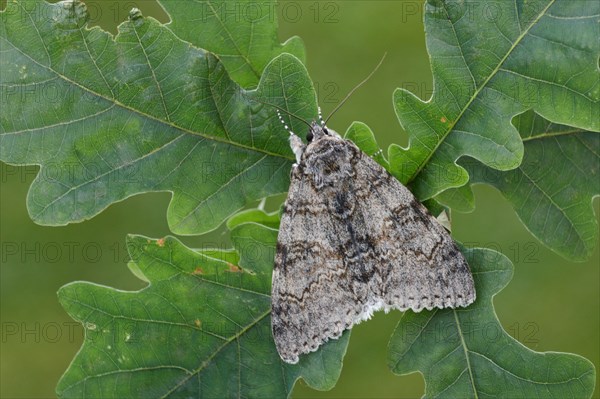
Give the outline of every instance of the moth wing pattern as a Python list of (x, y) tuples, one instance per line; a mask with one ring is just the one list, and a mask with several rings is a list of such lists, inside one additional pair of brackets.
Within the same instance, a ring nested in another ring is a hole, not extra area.
[[(338, 252), (338, 243), (336, 239), (327, 235), (332, 224), (327, 215), (327, 202), (315, 192), (312, 186), (297, 176), (297, 169), (292, 172), (291, 183), (280, 224), (272, 287), (272, 329), (278, 351), (283, 360), (289, 363), (297, 363), (299, 355), (316, 350), (326, 339), (339, 337), (349, 325), (344, 315), (355, 307), (354, 295), (343, 286), (348, 280), (344, 275), (344, 265), (343, 254)], [(336, 293), (335, 301), (328, 300), (330, 291)]]
[(377, 309), (388, 310), (392, 308), (403, 311), (410, 309), (416, 312), (426, 309), (469, 306), (475, 299), (474, 281), (467, 262), (449, 233), (412, 194), (409, 190), (372, 159), (357, 148), (351, 143), (347, 142), (357, 153), (363, 167), (357, 168), (357, 182), (364, 180), (371, 183), (365, 189), (361, 183), (353, 185), (357, 196), (356, 201), (360, 209), (356, 214), (355, 226), (360, 226), (363, 221), (365, 234), (357, 240), (374, 241), (378, 244), (372, 250), (375, 270), (371, 288), (373, 292), (383, 300), (383, 304), (377, 304)]
[(383, 168), (349, 141), (329, 135), (309, 145), (303, 155), (302, 160), (292, 171), (290, 188), (281, 221), (273, 276), (272, 295), (272, 329), (278, 351), (283, 360), (289, 363), (297, 363), (299, 355), (314, 351), (327, 340), (339, 337), (344, 330), (370, 317), (374, 311), (395, 309), (419, 311), (425, 309), (466, 306), (475, 300), (474, 284), (467, 262), (448, 233), (410, 192)]

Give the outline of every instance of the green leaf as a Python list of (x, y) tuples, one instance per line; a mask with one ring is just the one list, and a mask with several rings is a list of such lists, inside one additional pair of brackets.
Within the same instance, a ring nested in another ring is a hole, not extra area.
[(595, 381), (595, 368), (589, 361), (577, 355), (553, 352), (538, 353), (526, 348), (504, 331), (494, 311), (492, 299), (512, 278), (513, 266), (506, 257), (495, 251), (484, 249), (463, 250), (473, 273), (478, 300), (466, 309), (424, 311), (420, 313), (406, 312), (397, 326), (389, 345), (389, 363), (394, 373), (405, 374), (420, 371), (424, 376), (426, 384), (425, 397), (454, 398), (589, 398), (593, 393)]
[(226, 223), (228, 229), (233, 230), (237, 226), (241, 224), (248, 223), (257, 223), (273, 228), (278, 228), (280, 220), (279, 212), (267, 213), (261, 209), (249, 209), (237, 213), (228, 219)]
[[(502, 172), (491, 169), (471, 158), (466, 158), (459, 163), (470, 173), (472, 183), (485, 183), (496, 187), (509, 201), (526, 227), (543, 243), (561, 255), (571, 260), (582, 261), (590, 258), (598, 241), (598, 225), (593, 211), (592, 202), (594, 197), (600, 195), (600, 134), (586, 131), (576, 128), (552, 123), (530, 111), (515, 118), (514, 122), (524, 142), (525, 154), (522, 164), (516, 169), (510, 171)], [(471, 187), (467, 185), (457, 191), (473, 198)], [(452, 205), (446, 193), (437, 199), (450, 206)]]
[(593, 131), (600, 130), (599, 108), (600, 92), (598, 63), (599, 43), (596, 17), (600, 12), (600, 3), (594, 0), (566, 0), (496, 1), (470, 3), (459, 0), (428, 0), (425, 7), (425, 25), (427, 46), (431, 60), (434, 83), (433, 97), (426, 102), (407, 91), (399, 88), (394, 95), (396, 113), (401, 124), (410, 136), (409, 148), (392, 145), (388, 154), (393, 173), (404, 183), (411, 183), (413, 192), (421, 200), (430, 198), (449, 188), (464, 186), (469, 178), (467, 171), (456, 163), (457, 159), (466, 155), (475, 158), (493, 169), (506, 170), (517, 168), (523, 158), (523, 145), (515, 128), (511, 124), (512, 117), (531, 108), (551, 121)]
[(381, 149), (377, 143), (374, 135), (371, 129), (365, 124), (361, 122), (353, 122), (346, 132), (344, 138), (352, 141), (364, 152), (371, 157), (388, 171), (390, 168), (389, 162), (385, 158)]
[(239, 254), (233, 249), (204, 248), (199, 249), (195, 248), (196, 252), (208, 257), (227, 262), (235, 265), (239, 264), (240, 260)]
[[(122, 24), (115, 38), (98, 28), (86, 28), (87, 13), (83, 3), (10, 2), (0, 16), (2, 114), (0, 118), (0, 159), (11, 164), (39, 164), (41, 169), (28, 194), (27, 205), (32, 219), (38, 224), (61, 225), (91, 218), (113, 203), (137, 194), (152, 191), (168, 191), (173, 195), (167, 216), (172, 231), (181, 234), (196, 234), (214, 229), (233, 213), (255, 200), (286, 191), (289, 184), (289, 171), (294, 157), (273, 108), (252, 100), (259, 97), (308, 119), (317, 114), (314, 88), (305, 68), (298, 59), (288, 54), (280, 55), (267, 66), (256, 91), (245, 91), (229, 78), (223, 65), (214, 55), (180, 40), (170, 30), (151, 18), (144, 18), (134, 9), (129, 21)], [(40, 100), (50, 92), (55, 100), (40, 107)], [(291, 127), (304, 128), (291, 120)]]
[[(289, 396), (295, 381), (301, 377), (315, 389), (331, 389), (338, 378), (349, 335), (328, 343), (319, 351), (303, 357), (297, 365), (282, 363), (271, 336), (270, 309), (270, 273), (265, 272), (272, 267), (272, 258), (246, 252), (248, 248), (236, 247), (241, 256), (241, 267), (205, 256), (187, 248), (174, 238), (152, 240), (139, 236), (129, 236), (128, 249), (133, 261), (150, 282), (146, 288), (135, 292), (127, 292), (79, 281), (65, 286), (59, 291), (59, 300), (71, 316), (82, 323), (86, 332), (83, 346), (58, 384), (57, 392), (60, 397), (146, 398), (155, 397), (190, 397), (223, 398), (227, 397), (276, 398)], [(277, 231), (257, 224), (254, 229), (239, 230), (243, 225), (233, 230), (237, 238), (264, 244), (273, 254)]]
[(304, 62), (305, 56), (304, 45), (299, 37), (292, 37), (282, 45), (278, 42), (276, 1), (268, 1), (242, 0), (234, 2), (227, 0), (212, 0), (187, 2), (166, 0), (160, 3), (171, 17), (170, 29), (181, 39), (215, 54), (219, 57), (232, 79), (239, 83), (242, 87), (252, 87), (256, 86), (266, 65), (275, 57), (285, 52), (292, 54)]
[[(461, 187), (449, 189), (437, 195), (435, 199), (446, 206), (458, 211), (466, 213), (472, 212), (475, 208), (475, 199), (472, 190), (468, 184)], [(473, 176), (470, 174), (471, 181), (473, 181)], [(462, 164), (463, 160), (458, 162)]]
[(262, 276), (269, 281), (269, 295), (271, 288), (271, 278), (273, 267), (278, 230), (256, 223), (245, 223), (237, 226), (231, 231), (231, 238), (237, 251), (241, 256), (239, 265), (245, 270), (249, 270), (258, 275)]

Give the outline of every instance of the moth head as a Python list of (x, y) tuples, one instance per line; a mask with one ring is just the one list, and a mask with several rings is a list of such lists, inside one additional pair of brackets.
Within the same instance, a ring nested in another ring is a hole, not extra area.
[(309, 130), (306, 136), (306, 139), (308, 143), (318, 140), (324, 136), (330, 135), (330, 133), (328, 129), (324, 124), (323, 124), (315, 121), (311, 122)]

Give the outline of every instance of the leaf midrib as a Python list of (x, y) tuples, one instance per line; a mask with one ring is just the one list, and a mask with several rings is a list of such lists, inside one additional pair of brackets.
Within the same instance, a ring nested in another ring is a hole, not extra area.
[(587, 132), (581, 129), (575, 128), (571, 130), (570, 130), (551, 132), (546, 132), (535, 135), (529, 136), (521, 139), (524, 143), (530, 141), (543, 139), (552, 137), (563, 136), (573, 135)]
[(466, 366), (469, 373), (469, 377), (475, 399), (478, 399), (477, 389), (475, 385), (475, 380), (473, 375), (472, 368), (470, 363), (469, 352), (470, 352), (466, 344), (462, 330), (460, 322), (458, 318), (457, 311), (453, 309), (452, 311), (454, 316), (457, 328), (464, 354), (466, 362)]
[[(94, 91), (62, 74), (49, 66), (43, 64), (22, 50), (6, 37), (3, 39), (17, 51), (36, 65), (53, 73), (60, 79), (67, 83), (76, 87), (89, 94), (132, 113), (152, 121), (157, 122), (175, 130), (188, 134), (204, 138), (213, 141), (241, 148), (248, 151), (256, 152), (265, 154), (269, 156), (291, 160), (293, 161), (295, 157), (275, 153), (261, 148), (253, 147), (241, 143), (228, 140), (224, 138), (190, 130), (141, 111), (122, 103), (114, 98), (109, 98), (99, 93)], [(22, 130), (15, 132), (7, 132), (10, 134), (17, 134), (26, 130)], [(35, 130), (41, 130), (47, 127), (40, 127)], [(240, 86), (240, 91), (244, 91)], [(223, 126), (224, 131), (227, 130)]]
[[(520, 34), (494, 69), (490, 73), (482, 84), (475, 91), (469, 100), (461, 110), (459, 114), (451, 124), (431, 151), (421, 162), (408, 181), (408, 183), (412, 182), (429, 162), (438, 149), (461, 119), (462, 117), (482, 91), (487, 85), (491, 79), (495, 77), (503, 64), (529, 32), (545, 14), (548, 9), (554, 4), (556, 0), (550, 0), (546, 7), (542, 10), (525, 30)], [(463, 60), (466, 66), (466, 61), (463, 57)]]
[(205, 369), (212, 361), (217, 355), (220, 352), (232, 342), (235, 340), (237, 340), (244, 334), (259, 323), (265, 318), (270, 315), (271, 311), (270, 307), (267, 311), (262, 314), (255, 320), (247, 326), (232, 336), (218, 348), (206, 359), (202, 363), (198, 368), (193, 370), (189, 375), (184, 378), (161, 397), (161, 399), (167, 398), (172, 393), (182, 386), (193, 377), (197, 375)]

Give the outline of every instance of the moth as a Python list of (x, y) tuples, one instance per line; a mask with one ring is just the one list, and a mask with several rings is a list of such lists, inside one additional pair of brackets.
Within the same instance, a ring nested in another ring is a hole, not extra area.
[[(272, 332), (279, 355), (286, 363), (298, 363), (299, 356), (316, 350), (329, 339), (335, 339), (352, 326), (371, 317), (374, 311), (397, 309), (403, 311), (410, 309), (416, 312), (426, 309), (469, 306), (475, 299), (474, 282), (467, 263), (450, 235), (412, 194), (409, 190), (354, 144), (327, 127), (319, 111), (319, 123), (315, 121), (309, 124), (306, 144), (285, 125), (290, 134), (290, 145), (297, 159), (291, 170), (291, 181), (280, 224), (272, 282)], [(286, 125), (278, 110), (279, 121)]]

